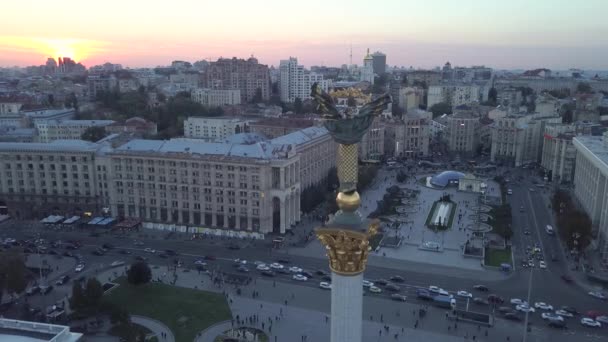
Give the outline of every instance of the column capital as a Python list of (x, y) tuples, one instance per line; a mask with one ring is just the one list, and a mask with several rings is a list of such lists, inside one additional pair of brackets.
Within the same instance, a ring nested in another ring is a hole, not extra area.
[(334, 228), (320, 228), (316, 230), (317, 237), (327, 250), (327, 255), (329, 259), (330, 269), (335, 273), (346, 276), (353, 276), (362, 273), (365, 269), (369, 252), (372, 249), (369, 245), (369, 238), (375, 235), (379, 226), (379, 222), (375, 221), (370, 224), (367, 232), (358, 231)]

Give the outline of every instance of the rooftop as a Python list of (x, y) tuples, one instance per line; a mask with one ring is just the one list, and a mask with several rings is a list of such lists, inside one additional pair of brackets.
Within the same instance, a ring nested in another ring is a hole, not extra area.
[(53, 116), (65, 114), (74, 113), (75, 111), (76, 110), (70, 108), (68, 109), (48, 109), (29, 111), (24, 112), (24, 115), (28, 117), (35, 118), (53, 117)]
[(313, 126), (297, 131), (291, 133), (286, 135), (281, 136), (271, 140), (270, 142), (274, 144), (293, 144), (297, 146), (307, 143), (315, 139), (328, 135), (329, 133), (325, 127), (321, 127)]
[(7, 319), (0, 319), (0, 341), (25, 342), (59, 341), (68, 342), (75, 342), (80, 340), (83, 334), (71, 332), (68, 326), (57, 325), (26, 321), (22, 321)]
[(51, 152), (55, 151), (76, 152), (91, 152), (96, 151), (102, 146), (98, 144), (82, 140), (56, 140), (49, 143), (24, 143), (12, 142), (0, 143), (0, 151), (40, 151)]
[(313, 126), (314, 123), (313, 120), (306, 119), (286, 118), (274, 118), (270, 119), (263, 119), (251, 124), (251, 125), (262, 126), (288, 127), (303, 128)]
[(608, 169), (608, 145), (604, 140), (603, 136), (578, 136), (573, 138), (573, 142), (577, 142), (596, 156), (603, 165), (604, 163), (604, 168)]
[(239, 157), (268, 160), (285, 159), (289, 158), (289, 154), (294, 148), (290, 145), (273, 144), (268, 142), (260, 142), (249, 145), (203, 142), (197, 139), (178, 138), (164, 141), (156, 140), (149, 140), (139, 139), (133, 140), (115, 149), (117, 153), (133, 152), (163, 154), (213, 155), (231, 157)]
[(49, 120), (47, 121), (41, 122), (38, 124), (51, 124), (67, 126), (84, 126), (82, 125), (91, 126), (103, 126), (110, 125), (116, 122), (112, 120)]
[(239, 134), (234, 134), (224, 139), (219, 139), (214, 142), (220, 143), (235, 144), (240, 144), (249, 145), (268, 140), (264, 135), (257, 133), (237, 133)]

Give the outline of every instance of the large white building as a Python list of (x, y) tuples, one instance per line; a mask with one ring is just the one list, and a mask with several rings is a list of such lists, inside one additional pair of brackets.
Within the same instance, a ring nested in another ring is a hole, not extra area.
[(241, 95), (240, 90), (236, 89), (208, 89), (199, 88), (191, 90), (191, 96), (192, 100), (206, 107), (215, 107), (227, 105), (236, 105), (241, 104)]
[(367, 53), (363, 61), (363, 66), (361, 70), (361, 73), (360, 80), (364, 82), (368, 82), (372, 84), (373, 86), (374, 82), (374, 78), (375, 78), (373, 66), (373, 58), (371, 54), (370, 56), (369, 49), (367, 49)]
[(303, 101), (303, 100), (310, 99), (311, 88), (314, 83), (318, 83), (324, 91), (328, 91), (330, 84), (330, 80), (324, 80), (323, 75), (306, 70), (303, 65), (299, 65), (297, 58), (291, 57), (287, 60), (281, 60), (279, 70), (280, 75), (279, 79), (280, 95), (281, 101), (292, 103), (297, 98)]
[(56, 140), (77, 140), (81, 139), (84, 132), (91, 127), (105, 127), (116, 122), (112, 120), (48, 120), (44, 121), (40, 120), (35, 123), (35, 126), (38, 137), (38, 141), (44, 143)]
[(197, 117), (188, 117), (184, 122), (184, 133), (185, 137), (190, 138), (203, 139), (207, 141), (214, 141), (224, 139), (235, 134), (248, 132), (249, 128), (250, 120), (235, 118), (219, 117), (221, 118)]
[(608, 176), (608, 133), (604, 133), (603, 137), (595, 136), (582, 136), (573, 138), (573, 144), (576, 150), (576, 167), (574, 175), (574, 193), (579, 202), (591, 219), (597, 238), (599, 253), (604, 264), (608, 264), (608, 192), (606, 188), (606, 183)]
[(4, 173), (0, 180), (0, 206), (12, 216), (19, 218), (43, 217), (52, 214), (69, 215), (87, 212), (99, 213), (107, 207), (113, 217), (139, 218), (145, 222), (163, 224), (173, 224), (264, 233), (284, 233), (300, 220), (300, 158), (294, 145), (261, 142), (249, 145), (237, 144), (207, 143), (200, 140), (183, 138), (165, 141), (153, 140), (134, 140), (115, 148), (105, 143), (92, 143), (81, 141), (54, 141), (50, 143), (0, 143), (0, 169)]
[(529, 115), (522, 114), (518, 115), (510, 115), (496, 118), (491, 127), (491, 161), (501, 161), (510, 165), (517, 166), (529, 163), (541, 162), (542, 156), (545, 127), (548, 124), (556, 124), (561, 123), (561, 118), (557, 116), (544, 116), (540, 114)]

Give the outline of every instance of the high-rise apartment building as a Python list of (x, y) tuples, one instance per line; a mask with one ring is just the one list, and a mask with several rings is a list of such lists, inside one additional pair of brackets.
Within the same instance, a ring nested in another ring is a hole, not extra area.
[(373, 71), (375, 75), (381, 75), (385, 73), (386, 71), (386, 54), (383, 53), (379, 51), (375, 51), (372, 55), (371, 54), (372, 60)]
[(221, 58), (215, 62), (211, 62), (205, 71), (204, 80), (204, 84), (206, 88), (219, 89), (233, 89), (240, 90), (241, 99), (241, 103), (246, 103), (255, 99), (258, 94), (262, 100), (268, 100), (270, 96), (270, 79), (269, 70), (267, 65), (259, 64), (257, 58), (251, 57), (247, 60), (234, 58), (231, 59)]
[(328, 91), (330, 83), (329, 80), (324, 80), (323, 75), (306, 70), (303, 65), (299, 65), (297, 58), (291, 57), (287, 60), (281, 60), (279, 70), (280, 75), (279, 79), (280, 95), (281, 101), (293, 103), (297, 97), (301, 100), (310, 99), (311, 88), (314, 83), (318, 83), (324, 91)]

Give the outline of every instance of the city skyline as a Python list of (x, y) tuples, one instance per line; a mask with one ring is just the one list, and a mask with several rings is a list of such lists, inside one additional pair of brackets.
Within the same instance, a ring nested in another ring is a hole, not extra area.
[(109, 62), (118, 63), (131, 67), (146, 67), (169, 64), (173, 60), (214, 60), (220, 57), (247, 57), (253, 54), (261, 63), (278, 66), (280, 60), (295, 55), (304, 66), (319, 65), (337, 66), (348, 63), (351, 46), (353, 51), (353, 63), (360, 64), (367, 48), (386, 52), (388, 65), (431, 68), (449, 61), (454, 65), (486, 65), (501, 69), (554, 68), (605, 69), (608, 52), (608, 25), (601, 17), (608, 9), (608, 4), (596, 0), (580, 3), (545, 1), (512, 1), (507, 4), (497, 1), (482, 3), (474, 1), (461, 2), (433, 1), (405, 3), (389, 0), (370, 6), (366, 1), (332, 2), (309, 1), (305, 7), (270, 0), (263, 8), (251, 2), (201, 4), (193, 1), (178, 1), (169, 8), (148, 1), (144, 7), (139, 2), (125, 3), (110, 0), (104, 8), (90, 9), (90, 5), (68, 0), (60, 0), (52, 3), (36, 4), (35, 12), (31, 2), (15, 2), (5, 5), (7, 13), (22, 13), (22, 16), (12, 16), (0, 23), (0, 66), (40, 65), (49, 57), (70, 57), (88, 66)]

